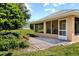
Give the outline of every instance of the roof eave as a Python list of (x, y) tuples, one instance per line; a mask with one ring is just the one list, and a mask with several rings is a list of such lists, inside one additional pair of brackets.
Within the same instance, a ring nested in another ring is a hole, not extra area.
[(79, 10), (73, 10), (71, 11), (67, 11), (69, 12), (62, 13), (55, 15), (51, 15), (41, 19), (37, 21), (32, 22), (31, 24), (35, 24), (44, 22), (45, 21), (58, 20), (56, 19), (62, 18), (73, 15), (74, 16), (75, 16), (79, 17)]

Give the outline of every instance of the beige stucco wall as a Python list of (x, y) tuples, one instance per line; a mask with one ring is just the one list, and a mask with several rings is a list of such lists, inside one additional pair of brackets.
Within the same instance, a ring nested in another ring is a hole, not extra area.
[(75, 42), (79, 42), (79, 35), (75, 36), (74, 35), (72, 41)]
[(73, 38), (72, 38), (74, 31), (74, 23), (73, 25), (74, 21), (74, 16), (68, 16), (66, 19), (67, 24), (66, 22), (67, 26), (66, 24), (67, 28), (67, 39), (70, 41), (72, 41)]
[(69, 16), (66, 18), (67, 22), (67, 37), (69, 41), (75, 42), (79, 42), (79, 35), (76, 35), (74, 34), (75, 32), (74, 33), (75, 29), (74, 31), (75, 26), (74, 28), (75, 24), (75, 17), (73, 16)]
[(73, 42), (79, 42), (79, 35), (75, 35), (75, 28), (74, 30), (75, 26), (75, 19), (73, 19), (73, 28), (72, 39)]
[(56, 39), (58, 39), (58, 35), (56, 34), (47, 34), (41, 33), (37, 33), (35, 34), (41, 37), (46, 37)]

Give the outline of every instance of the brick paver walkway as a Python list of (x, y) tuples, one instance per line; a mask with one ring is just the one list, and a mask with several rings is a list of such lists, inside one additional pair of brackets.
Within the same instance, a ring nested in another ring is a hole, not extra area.
[(41, 37), (29, 37), (30, 47), (28, 48), (23, 49), (22, 52), (27, 52), (28, 51), (29, 52), (30, 51), (43, 50), (53, 46), (59, 45), (63, 44), (61, 45), (67, 45), (72, 43), (70, 42), (64, 41), (56, 39), (53, 39)]
[(35, 48), (37, 50), (41, 50), (46, 49), (53, 46), (60, 45), (66, 45), (71, 44), (71, 42), (63, 41), (64, 40), (53, 39), (42, 37), (31, 37), (30, 36), (29, 41), (31, 45), (31, 49), (32, 47), (35, 51)]

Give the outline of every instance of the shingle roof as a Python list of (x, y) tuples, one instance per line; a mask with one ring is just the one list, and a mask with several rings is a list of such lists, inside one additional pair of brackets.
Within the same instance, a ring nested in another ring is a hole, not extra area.
[(77, 9), (69, 9), (65, 10), (61, 10), (49, 15), (36, 21), (31, 22), (34, 23), (39, 23), (45, 21), (50, 21), (51, 19), (54, 20), (60, 18), (65, 17), (69, 15), (78, 15), (79, 14), (79, 10)]

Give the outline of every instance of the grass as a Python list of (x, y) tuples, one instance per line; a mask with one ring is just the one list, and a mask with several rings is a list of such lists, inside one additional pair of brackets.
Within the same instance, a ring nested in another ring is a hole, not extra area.
[[(62, 46), (56, 46), (49, 48), (45, 50), (43, 50), (32, 52), (17, 52), (17, 50), (12, 50), (11, 52), (11, 50), (7, 52), (5, 52), (5, 55), (9, 55), (8, 54), (15, 56), (79, 56), (79, 43), (75, 43), (70, 45), (65, 46), (61, 45)], [(2, 55), (4, 55), (3, 53)]]

